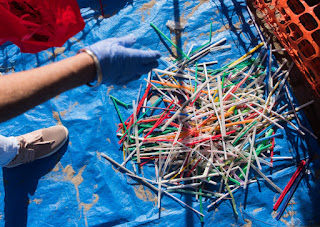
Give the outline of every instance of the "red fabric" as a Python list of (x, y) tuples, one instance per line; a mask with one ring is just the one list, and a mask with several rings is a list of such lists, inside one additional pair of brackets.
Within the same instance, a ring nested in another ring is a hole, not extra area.
[(0, 46), (7, 41), (10, 41), (20, 47), (21, 52), (28, 53), (36, 53), (51, 47), (61, 46), (71, 37), (76, 34), (84, 28), (85, 24), (81, 16), (79, 7), (76, 0), (0, 0)]

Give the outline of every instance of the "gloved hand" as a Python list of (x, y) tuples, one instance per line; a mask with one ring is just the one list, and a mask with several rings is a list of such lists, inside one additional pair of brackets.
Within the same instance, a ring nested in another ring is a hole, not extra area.
[(158, 51), (148, 50), (141, 50), (130, 48), (136, 41), (136, 39), (133, 35), (120, 38), (111, 38), (104, 40), (98, 42), (85, 48), (93, 52), (97, 58), (100, 64), (101, 69), (103, 76), (103, 82), (113, 84), (123, 84), (133, 80), (139, 79), (141, 75), (148, 73), (152, 68), (158, 67), (157, 59), (162, 55)]

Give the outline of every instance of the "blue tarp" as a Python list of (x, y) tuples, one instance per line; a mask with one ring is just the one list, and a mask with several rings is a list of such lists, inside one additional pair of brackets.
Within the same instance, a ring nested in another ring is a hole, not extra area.
[[(121, 163), (122, 155), (115, 132), (119, 121), (109, 96), (111, 94), (127, 103), (137, 96), (140, 84), (144, 86), (143, 76), (140, 80), (130, 83), (125, 86), (110, 86), (102, 85), (95, 89), (84, 86), (68, 91), (33, 109), (20, 116), (0, 124), (0, 134), (7, 136), (20, 135), (44, 127), (61, 124), (68, 128), (70, 134), (69, 141), (57, 154), (39, 161), (12, 169), (2, 169), (3, 176), (0, 180), (0, 200), (4, 201), (0, 206), (0, 224), (10, 226), (112, 226), (116, 225), (131, 226), (149, 226), (153, 225), (168, 226), (201, 226), (199, 217), (168, 197), (163, 197), (161, 215), (160, 219), (156, 203), (157, 195), (116, 170), (112, 165), (101, 157), (102, 151)], [(0, 72), (9, 73), (26, 70), (61, 60), (74, 55), (80, 48), (109, 37), (119, 37), (134, 33), (138, 39), (135, 48), (159, 50), (165, 58), (171, 54), (148, 23), (152, 22), (173, 40), (177, 40), (180, 47), (186, 52), (192, 45), (199, 46), (208, 41), (211, 21), (213, 25), (212, 40), (219, 40), (226, 36), (228, 44), (232, 45), (232, 50), (211, 54), (210, 59), (219, 61), (218, 67), (237, 59), (260, 42), (254, 26), (246, 23), (249, 18), (244, 0), (202, 0), (198, 1), (172, 0), (131, 1), (115, 0), (103, 1), (105, 18), (99, 17), (101, 13), (98, 0), (92, 1), (78, 0), (86, 25), (84, 30), (66, 42), (63, 47), (49, 49), (36, 54), (21, 54), (17, 47), (8, 43), (0, 47)], [(275, 221), (272, 208), (279, 194), (261, 179), (256, 183), (250, 185), (247, 192), (241, 189), (234, 194), (239, 215), (236, 219), (229, 199), (211, 210), (204, 209), (204, 226), (240, 226), (247, 223), (257, 226), (308, 225), (319, 223), (320, 212), (316, 205), (319, 201), (319, 169), (312, 163), (310, 172), (302, 181), (281, 221)], [(277, 162), (273, 170), (265, 169), (264, 173), (270, 177), (280, 188), (284, 188), (296, 168), (297, 163), (319, 149), (315, 140), (308, 135), (303, 137), (287, 126), (282, 132), (283, 137), (276, 139), (275, 154), (283, 156), (294, 156), (293, 160)], [(171, 33), (165, 25), (169, 20), (178, 21), (186, 27), (179, 36)], [(175, 194), (180, 199), (199, 210), (199, 203), (191, 196)], [(131, 110), (121, 110), (123, 115), (128, 116)], [(302, 123), (308, 125), (305, 116), (301, 114)], [(209, 204), (211, 200), (205, 200), (204, 207)], [(148, 166), (143, 169), (148, 172)]]

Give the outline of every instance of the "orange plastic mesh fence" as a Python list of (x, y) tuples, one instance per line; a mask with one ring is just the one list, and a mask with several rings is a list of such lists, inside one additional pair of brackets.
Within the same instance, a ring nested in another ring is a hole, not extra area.
[(265, 20), (274, 31), (277, 37), (281, 42), (307, 80), (319, 96), (320, 92), (320, 0), (255, 0), (255, 6), (263, 13)]

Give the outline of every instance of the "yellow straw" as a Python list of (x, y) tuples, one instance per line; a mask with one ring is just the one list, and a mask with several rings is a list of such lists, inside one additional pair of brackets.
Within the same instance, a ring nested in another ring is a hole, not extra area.
[(185, 169), (197, 159), (195, 159), (192, 161), (180, 171), (169, 180), (172, 180), (173, 179), (183, 171), (185, 170), (183, 169)]
[(254, 52), (263, 45), (265, 44), (263, 42), (259, 44), (244, 55), (227, 67), (230, 68), (232, 67), (242, 60)]

